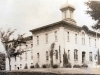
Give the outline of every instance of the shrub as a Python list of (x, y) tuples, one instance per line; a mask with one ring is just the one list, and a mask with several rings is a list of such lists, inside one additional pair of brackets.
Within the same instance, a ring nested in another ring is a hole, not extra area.
[(88, 68), (88, 65), (87, 64), (83, 64), (82, 66), (81, 64), (81, 67), (86, 68)]
[(45, 68), (49, 68), (50, 67), (49, 64), (43, 64), (42, 67)]
[(29, 66), (25, 65), (24, 69), (28, 69), (28, 67)]
[(59, 65), (55, 64), (54, 63), (53, 68), (58, 68), (58, 66)]
[(36, 63), (35, 68), (39, 68), (40, 67), (38, 63)]
[(30, 68), (34, 68), (34, 65), (31, 65)]
[(73, 66), (69, 63), (65, 65), (65, 68), (71, 68)]
[(42, 65), (43, 68), (47, 68), (47, 65), (43, 64), (45, 65)]
[(74, 65), (73, 68), (80, 68), (82, 66), (78, 65)]

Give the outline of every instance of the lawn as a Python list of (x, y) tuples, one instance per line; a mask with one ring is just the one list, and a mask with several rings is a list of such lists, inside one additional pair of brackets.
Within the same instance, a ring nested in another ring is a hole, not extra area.
[(52, 69), (48, 68), (32, 68), (34, 69), (30, 69), (18, 70), (21, 72), (49, 72), (53, 73), (66, 74), (66, 73), (69, 74), (100, 74), (100, 68), (86, 68), (88, 69), (82, 68), (55, 68), (57, 69), (51, 68)]

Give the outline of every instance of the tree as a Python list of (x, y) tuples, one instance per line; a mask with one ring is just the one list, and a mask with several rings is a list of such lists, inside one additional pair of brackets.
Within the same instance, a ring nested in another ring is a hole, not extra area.
[(88, 9), (86, 11), (87, 15), (88, 13), (92, 18), (93, 19), (98, 22), (96, 24), (92, 26), (92, 28), (98, 30), (96, 29), (100, 29), (100, 1), (89, 1), (84, 4), (86, 4)]
[(51, 67), (53, 67), (53, 55), (54, 51), (55, 43), (52, 43), (51, 46), (50, 54), (51, 62)]
[(65, 50), (64, 48), (63, 60), (63, 65), (65, 68), (66, 64), (68, 64), (67, 52), (66, 54)]
[(9, 70), (11, 70), (11, 64), (10, 66), (11, 59), (9, 59), (13, 56), (15, 56), (21, 54), (22, 52), (17, 51), (15, 54), (15, 51), (16, 49), (20, 43), (23, 43), (23, 38), (24, 34), (22, 35), (18, 35), (17, 39), (15, 41), (13, 38), (12, 43), (13, 43), (12, 46), (8, 46), (8, 44), (10, 40), (11, 35), (15, 32), (16, 29), (12, 30), (10, 28), (6, 31), (1, 30), (0, 32), (0, 35), (1, 41), (4, 46), (8, 60), (9, 60)]
[(5, 54), (0, 52), (0, 70), (5, 70)]

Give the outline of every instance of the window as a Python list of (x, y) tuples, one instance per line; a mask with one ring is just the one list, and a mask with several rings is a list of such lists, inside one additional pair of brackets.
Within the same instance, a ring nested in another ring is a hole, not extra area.
[(97, 60), (97, 55), (95, 53), (94, 59)]
[(37, 45), (39, 45), (39, 36), (37, 36)]
[(48, 34), (45, 34), (46, 42), (47, 44), (48, 42)]
[(57, 38), (57, 31), (55, 31), (55, 41), (59, 40)]
[(58, 58), (58, 50), (55, 50), (55, 54), (57, 60)]
[(89, 46), (91, 46), (91, 38), (89, 38)]
[(78, 60), (78, 50), (75, 49), (74, 52), (74, 60)]
[(70, 11), (70, 18), (72, 18), (72, 11)]
[(28, 48), (28, 45), (26, 45), (26, 48)]
[(69, 32), (67, 32), (67, 41), (69, 41)]
[(31, 49), (33, 46), (33, 44), (31, 44)]
[(39, 62), (39, 57), (40, 57), (39, 53), (37, 53), (37, 58)]
[(85, 35), (83, 31), (82, 33), (82, 43), (84, 46), (85, 42)]
[(20, 55), (20, 62), (22, 59), (22, 55)]
[(27, 60), (27, 51), (25, 54), (25, 60)]
[(15, 71), (16, 69), (16, 64), (15, 66)]
[(96, 38), (95, 40), (95, 48), (96, 46)]
[(33, 59), (33, 51), (31, 51), (31, 59)]
[(68, 50), (68, 58), (70, 61), (70, 50)]
[(77, 34), (75, 34), (75, 42), (77, 45)]
[(66, 19), (66, 11), (64, 11), (64, 19)]
[(47, 52), (46, 50), (46, 60), (49, 60), (48, 50)]
[(20, 64), (20, 68), (22, 68), (22, 64)]
[(93, 60), (92, 59), (92, 52), (89, 52), (89, 59), (92, 63)]

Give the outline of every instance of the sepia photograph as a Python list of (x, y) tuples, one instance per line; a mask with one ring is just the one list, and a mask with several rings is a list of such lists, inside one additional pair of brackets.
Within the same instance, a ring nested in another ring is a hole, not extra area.
[(100, 0), (0, 0), (0, 75), (100, 75)]

